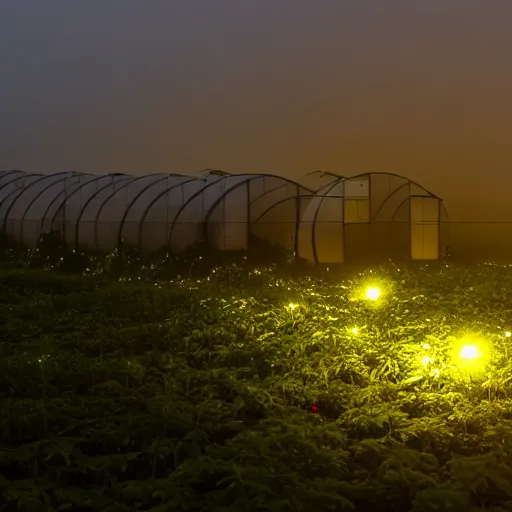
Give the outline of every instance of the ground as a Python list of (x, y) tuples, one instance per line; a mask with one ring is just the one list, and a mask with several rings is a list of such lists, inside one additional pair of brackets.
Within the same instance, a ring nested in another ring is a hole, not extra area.
[[(381, 511), (440, 511), (512, 510), (512, 407), (511, 394), (512, 268), (487, 264), (468, 267), (436, 263), (429, 265), (387, 266), (344, 277), (331, 270), (322, 277), (281, 273), (278, 268), (237, 265), (218, 266), (201, 277), (162, 279), (141, 271), (138, 275), (65, 275), (51, 271), (5, 268), (0, 273), (0, 486), (3, 497), (0, 510), (153, 511), (323, 511), (334, 510)], [(369, 286), (380, 291), (377, 301), (365, 298)]]

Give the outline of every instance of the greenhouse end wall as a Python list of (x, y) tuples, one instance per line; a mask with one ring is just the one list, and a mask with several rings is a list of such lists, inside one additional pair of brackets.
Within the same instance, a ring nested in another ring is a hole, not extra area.
[(438, 258), (447, 242), (444, 238), (453, 234), (442, 226), (448, 220), (441, 199), (404, 177), (386, 173), (371, 173), (350, 177), (318, 172), (297, 181), (269, 174), (244, 174), (232, 175), (220, 172), (208, 172), (195, 176), (179, 174), (153, 174), (134, 176), (119, 173), (98, 176), (84, 173), (66, 172), (49, 175), (29, 174), (19, 171), (0, 171), (0, 227), (10, 240), (33, 248), (43, 233), (58, 231), (67, 247), (93, 251), (107, 252), (119, 248), (133, 247), (145, 251), (154, 251), (164, 247), (173, 252), (180, 252), (200, 242), (208, 242), (213, 248), (226, 251), (251, 250), (251, 241), (258, 240), (285, 248), (300, 258), (316, 263), (339, 263), (388, 258), (429, 260)]

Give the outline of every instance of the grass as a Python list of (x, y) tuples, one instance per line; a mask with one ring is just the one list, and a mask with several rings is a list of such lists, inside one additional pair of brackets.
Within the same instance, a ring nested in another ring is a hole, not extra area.
[[(512, 511), (512, 369), (508, 331), (512, 331), (512, 273), (509, 267), (488, 265), (466, 267), (438, 265), (375, 268), (348, 278), (285, 275), (274, 267), (255, 268), (249, 265), (218, 266), (203, 276), (160, 280), (150, 273), (124, 277), (68, 275), (49, 271), (6, 268), (0, 271), (0, 470), (1, 510), (150, 511), (307, 511), (311, 510), (404, 511)], [(457, 357), (463, 344), (476, 344), (485, 356), (469, 363)], [(377, 286), (382, 293), (377, 301), (363, 300), (367, 286)], [(315, 401), (320, 413), (310, 412)]]

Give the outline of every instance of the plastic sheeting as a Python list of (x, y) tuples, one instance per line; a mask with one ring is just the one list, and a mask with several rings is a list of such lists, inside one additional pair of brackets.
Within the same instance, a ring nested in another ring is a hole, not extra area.
[[(399, 258), (428, 260), (439, 258), (442, 243), (440, 226), (443, 209), (441, 200), (419, 185), (403, 177), (387, 173), (371, 173), (350, 178), (321, 175), (329, 183), (316, 192), (301, 215), (298, 233), (298, 256), (316, 263), (333, 264), (366, 259)], [(421, 212), (425, 212), (428, 204), (430, 213), (422, 216), (416, 212), (422, 207)], [(435, 217), (430, 211), (436, 211)]]
[(417, 184), (397, 175), (382, 173), (372, 173), (348, 178), (324, 171), (315, 171), (299, 182), (270, 174), (249, 174), (231, 175), (219, 172), (208, 172), (195, 176), (176, 174), (150, 174), (142, 176), (119, 174), (96, 175), (72, 172), (63, 172), (50, 175), (30, 174), (15, 170), (0, 172), (0, 227), (12, 240), (34, 247), (42, 234), (54, 230), (59, 231), (68, 247), (107, 252), (120, 247), (133, 247), (152, 252), (164, 247), (177, 252), (203, 241), (220, 250), (247, 250), (259, 239), (295, 252), (297, 256), (318, 263), (338, 263), (356, 259), (369, 253), (378, 253), (383, 255), (404, 254), (413, 259), (433, 259), (439, 257), (441, 239), (439, 227), (443, 210), (441, 200)]

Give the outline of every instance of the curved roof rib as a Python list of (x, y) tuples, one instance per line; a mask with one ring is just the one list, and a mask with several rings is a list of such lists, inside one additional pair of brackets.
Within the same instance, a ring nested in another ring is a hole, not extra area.
[(36, 202), (46, 191), (50, 189), (57, 184), (64, 182), (65, 184), (69, 177), (75, 177), (80, 175), (80, 173), (74, 173), (70, 172), (72, 173), (67, 173), (64, 177), (57, 180), (54, 180), (40, 190), (38, 192), (29, 202), (25, 208), (21, 216), (20, 233), (20, 243), (22, 243), (23, 239), (25, 220), (26, 217), (31, 208)]
[(80, 230), (82, 218), (88, 206), (102, 191), (106, 189), (110, 186), (114, 186), (118, 183), (129, 181), (133, 180), (133, 177), (128, 175), (112, 174), (108, 175), (111, 178), (108, 183), (99, 188), (94, 192), (89, 197), (84, 203), (76, 220), (75, 231), (75, 247), (79, 248), (79, 240)]
[(188, 178), (188, 176), (182, 175), (165, 174), (159, 179), (148, 184), (144, 187), (135, 195), (127, 206), (124, 213), (119, 226), (117, 240), (118, 247), (122, 247), (123, 238), (122, 234), (124, 225), (127, 218), (130, 212), (133, 207), (144, 193), (154, 186), (159, 184), (164, 181), (168, 180), (169, 176), (182, 176)]
[[(186, 184), (199, 181), (205, 183), (205, 179), (196, 178), (191, 176), (187, 176), (175, 175), (179, 178), (183, 178), (182, 181), (170, 184), (153, 198), (146, 207), (140, 219), (139, 225), (139, 229), (138, 238), (139, 248), (142, 249), (142, 239), (144, 222), (146, 218), (150, 211), (156, 203), (170, 191)], [(171, 227), (171, 232), (174, 225), (174, 218)]]
[[(208, 227), (214, 224), (247, 222), (249, 226), (259, 222), (268, 214), (275, 222), (282, 222), (284, 215), (291, 223), (291, 214), (295, 212), (294, 226), (309, 224), (300, 236), (312, 261), (321, 259), (320, 221), (332, 219), (338, 223), (338, 205), (334, 211), (326, 207), (331, 205), (326, 199), (338, 199), (342, 202), (348, 190), (345, 185), (353, 180), (368, 180), (370, 202), (376, 213), (371, 212), (370, 222), (395, 219), (403, 204), (411, 197), (429, 197), (439, 200), (444, 222), (449, 217), (442, 199), (415, 181), (395, 173), (385, 172), (367, 172), (348, 177), (322, 169), (308, 172), (309, 183), (274, 174), (252, 173), (233, 174), (217, 169), (206, 169), (196, 174), (153, 173), (141, 176), (113, 173), (98, 176), (76, 172), (63, 172), (51, 174), (25, 173), (18, 170), (0, 170), (0, 228), (5, 230), (17, 240), (32, 244), (41, 233), (55, 227), (64, 232), (64, 239), (70, 246), (106, 250), (110, 247), (122, 247), (124, 238), (128, 244), (136, 244), (142, 249), (158, 244), (167, 244), (173, 248), (186, 247), (208, 235)], [(296, 199), (304, 199), (286, 206), (282, 204)]]
[(396, 173), (386, 172), (368, 172), (352, 176), (346, 179), (349, 179), (361, 178), (366, 176), (370, 177), (372, 175), (385, 175), (394, 177), (402, 179), (418, 187), (426, 192), (430, 196), (442, 200), (442, 198), (431, 192), (421, 185), (415, 181), (411, 179)]

